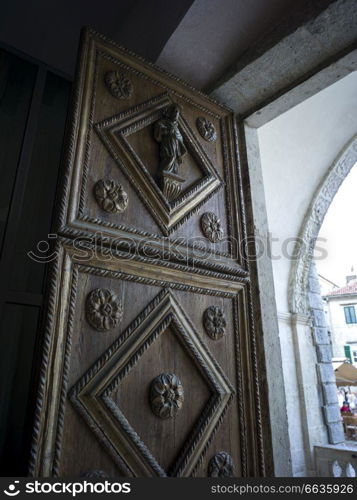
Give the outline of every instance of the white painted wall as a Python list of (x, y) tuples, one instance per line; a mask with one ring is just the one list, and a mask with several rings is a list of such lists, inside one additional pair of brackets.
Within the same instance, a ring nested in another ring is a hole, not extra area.
[[(357, 71), (348, 76), (258, 129), (259, 144), (269, 229), (273, 236), (280, 239), (280, 243), (289, 238), (296, 238), (314, 193), (337, 155), (357, 131)], [(276, 299), (279, 312), (288, 312), (287, 276), (290, 271), (290, 261), (285, 258), (273, 260), (274, 282), (280, 286), (276, 288)], [(279, 244), (274, 244), (273, 249), (279, 254)]]
[[(269, 231), (273, 237), (271, 266), (274, 286), (268, 291), (262, 291), (263, 316), (271, 317), (273, 311), (264, 310), (264, 297), (275, 290), (275, 296), (282, 361), (293, 475), (300, 476), (314, 474), (313, 446), (327, 443), (327, 432), (323, 421), (316, 367), (316, 354), (308, 318), (290, 314), (288, 300), (289, 284), (292, 262), (284, 253), (293, 254), (294, 239), (298, 237), (300, 229), (314, 194), (333, 162), (345, 145), (357, 131), (357, 73), (356, 71), (256, 130), (246, 127), (248, 157), (252, 186), (253, 209), (256, 234), (264, 239)], [(269, 265), (265, 256), (257, 267), (263, 283), (268, 283)], [(274, 386), (274, 374), (268, 374), (269, 385)], [(266, 336), (270, 338), (273, 334), (266, 330)], [(274, 405), (274, 397), (270, 394), (271, 404)]]

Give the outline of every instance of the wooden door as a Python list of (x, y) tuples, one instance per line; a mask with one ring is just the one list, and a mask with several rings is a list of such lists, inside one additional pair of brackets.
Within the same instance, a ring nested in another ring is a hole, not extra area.
[(59, 201), (58, 239), (49, 284), (47, 317), (32, 450), (31, 473), (40, 476), (231, 476), (264, 475), (269, 469), (269, 434), (262, 418), (261, 405), (266, 415), (266, 394), (260, 383), (264, 378), (260, 340), (256, 339), (250, 293), (250, 271), (245, 256), (246, 225), (243, 192), (249, 193), (241, 181), (234, 117), (229, 110), (182, 82), (88, 29), (83, 35), (69, 131), (62, 192)]

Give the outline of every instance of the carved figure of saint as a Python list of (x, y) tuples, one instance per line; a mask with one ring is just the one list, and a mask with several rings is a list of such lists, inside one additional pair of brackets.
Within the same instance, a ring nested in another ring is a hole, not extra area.
[(179, 166), (182, 162), (182, 157), (188, 152), (183, 142), (183, 138), (179, 130), (178, 124), (178, 120), (180, 113), (180, 107), (176, 104), (172, 104), (166, 109), (163, 117), (155, 123), (154, 130), (154, 136), (160, 145), (160, 169), (161, 173), (168, 172), (168, 173), (177, 174)]

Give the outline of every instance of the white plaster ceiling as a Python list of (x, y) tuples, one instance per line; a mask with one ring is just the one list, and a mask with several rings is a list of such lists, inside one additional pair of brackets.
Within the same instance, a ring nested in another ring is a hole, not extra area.
[(188, 81), (198, 88), (209, 87), (224, 73), (225, 69), (234, 64), (244, 52), (265, 35), (280, 24), (288, 21), (289, 16), (307, 5), (306, 0), (195, 0), (183, 19), (165, 46), (158, 59), (157, 64)]

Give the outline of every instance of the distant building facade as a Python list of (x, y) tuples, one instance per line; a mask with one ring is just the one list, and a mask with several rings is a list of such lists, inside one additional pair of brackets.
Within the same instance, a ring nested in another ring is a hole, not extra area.
[(353, 274), (346, 277), (346, 285), (340, 288), (334, 288), (323, 296), (326, 306), (327, 318), (329, 325), (331, 340), (332, 350), (334, 358), (348, 358), (357, 368), (357, 276)]

